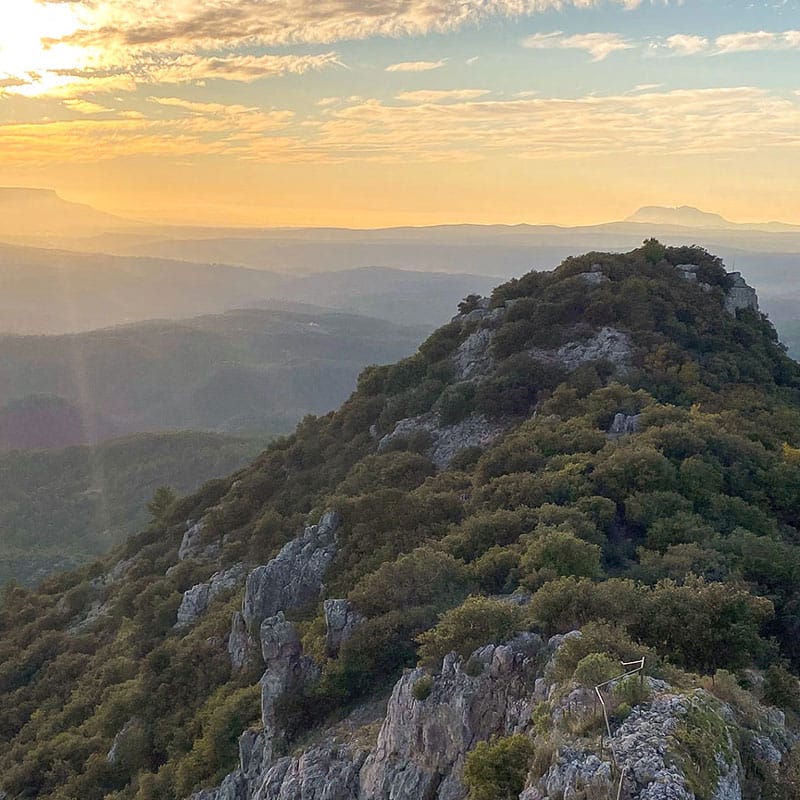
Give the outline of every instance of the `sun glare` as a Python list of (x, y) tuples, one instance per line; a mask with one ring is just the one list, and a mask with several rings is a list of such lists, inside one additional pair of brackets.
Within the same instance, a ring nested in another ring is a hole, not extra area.
[(30, 95), (37, 95), (69, 82), (70, 78), (57, 74), (58, 70), (74, 69), (80, 66), (82, 49), (63, 44), (47, 44), (48, 40), (58, 39), (74, 32), (79, 28), (80, 22), (76, 12), (70, 3), (44, 3), (33, 0), (2, 0), (2, 21), (0, 25), (0, 86), (12, 87), (15, 92)]

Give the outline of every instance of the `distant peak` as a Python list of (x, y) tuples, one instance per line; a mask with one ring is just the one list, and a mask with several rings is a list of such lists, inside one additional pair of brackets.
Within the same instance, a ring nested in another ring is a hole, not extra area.
[(632, 222), (706, 228), (731, 228), (733, 224), (720, 215), (715, 213), (707, 212), (691, 206), (670, 207), (654, 206), (645, 206), (626, 219), (625, 222)]
[(57, 192), (53, 189), (45, 188), (19, 187), (0, 187), (0, 199), (40, 198), (58, 198)]

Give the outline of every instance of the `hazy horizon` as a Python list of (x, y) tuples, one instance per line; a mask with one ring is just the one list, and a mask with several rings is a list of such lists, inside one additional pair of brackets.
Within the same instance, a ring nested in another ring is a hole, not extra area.
[(800, 129), (800, 47), (796, 0), (775, 3), (728, 0), (723, 5), (698, 1), (653, 3), (646, 0), (437, 0), (379, 1), (366, 13), (358, 0), (342, 0), (322, 6), (290, 2), (141, 0), (5, 0), (8, 24), (0, 33), (0, 185), (53, 187), (66, 197), (127, 218), (169, 223), (235, 226), (337, 226), (359, 228), (455, 223), (587, 225), (625, 217), (643, 205), (693, 205), (741, 221), (797, 220)]
[[(701, 208), (689, 202), (673, 205), (650, 203), (639, 206), (620, 217), (599, 218), (589, 222), (554, 222), (542, 219), (488, 221), (466, 221), (462, 219), (447, 219), (437, 222), (411, 224), (351, 225), (264, 225), (219, 221), (212, 225), (199, 220), (180, 223), (165, 218), (127, 217), (110, 210), (93, 205), (52, 186), (0, 186), (0, 204), (4, 192), (32, 192), (54, 194), (60, 201), (87, 207), (102, 214), (117, 218), (106, 223), (110, 230), (117, 220), (122, 226), (137, 226), (156, 227), (160, 226), (235, 229), (246, 231), (263, 229), (290, 230), (337, 228), (354, 231), (387, 230), (394, 228), (416, 228), (462, 226), (477, 226), (518, 227), (522, 226), (571, 228), (592, 227), (625, 222), (637, 222), (644, 225), (649, 223), (635, 219), (637, 215), (651, 209), (660, 212), (696, 212), (709, 218), (720, 217), (725, 223), (733, 225), (783, 225), (800, 227), (800, 220), (759, 218), (730, 219), (712, 209)], [(712, 228), (714, 223), (699, 224), (685, 225), (685, 227)], [(653, 224), (681, 224), (661, 221)]]

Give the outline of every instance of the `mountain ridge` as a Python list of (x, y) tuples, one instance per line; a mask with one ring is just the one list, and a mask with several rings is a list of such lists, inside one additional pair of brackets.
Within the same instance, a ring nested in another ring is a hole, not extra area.
[[(799, 761), (798, 606), (800, 449), (800, 365), (788, 359), (750, 289), (701, 247), (668, 248), (652, 240), (628, 254), (592, 252), (498, 286), (489, 298), (466, 297), (453, 320), (430, 336), (416, 354), (395, 364), (365, 369), (354, 394), (334, 413), (304, 419), (293, 434), (271, 445), (252, 465), (156, 512), (150, 525), (94, 566), (51, 579), (36, 592), (6, 591), (0, 613), (0, 784), (10, 798), (275, 800), (328, 794), (349, 800), (492, 797), (556, 800), (572, 782), (600, 797), (616, 791), (622, 769), (632, 798), (734, 798), (751, 789), (789, 800)], [(632, 658), (644, 659), (647, 675), (607, 692), (608, 732), (593, 691)], [(447, 459), (431, 458), (447, 444)]]

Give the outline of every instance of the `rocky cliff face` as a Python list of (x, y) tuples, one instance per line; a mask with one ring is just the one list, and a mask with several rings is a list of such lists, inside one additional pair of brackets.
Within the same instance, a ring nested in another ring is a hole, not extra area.
[[(507, 644), (482, 646), (468, 660), (449, 654), (435, 675), (421, 669), (407, 671), (394, 686), (376, 741), (366, 748), (352, 729), (345, 740), (333, 730), (318, 732), (313, 743), (297, 754), (275, 759), (269, 748), (271, 718), (265, 713), (263, 732), (245, 731), (240, 742), (240, 768), (218, 788), (193, 795), (194, 800), (466, 800), (468, 792), (463, 780), (465, 758), (479, 742), (520, 733), (534, 741), (537, 754), (519, 800), (580, 800), (618, 796), (631, 800), (742, 800), (743, 761), (762, 763), (764, 770), (779, 763), (794, 740), (780, 716), (765, 708), (750, 709), (748, 721), (740, 720), (735, 710), (700, 688), (678, 689), (660, 680), (643, 678), (643, 700), (628, 710), (626, 718), (612, 720), (612, 737), (601, 740), (604, 724), (594, 691), (574, 685), (561, 685), (552, 678), (554, 661), (564, 640), (581, 635), (577, 632), (545, 641), (536, 634), (525, 634)], [(269, 636), (265, 661), (268, 665), (262, 684), (286, 686), (286, 667), (302, 662), (299, 645), (280, 614), (275, 627), (287, 635)]]

